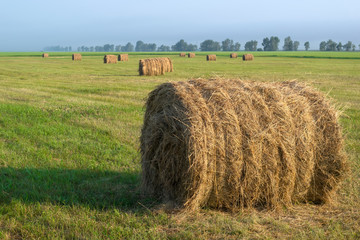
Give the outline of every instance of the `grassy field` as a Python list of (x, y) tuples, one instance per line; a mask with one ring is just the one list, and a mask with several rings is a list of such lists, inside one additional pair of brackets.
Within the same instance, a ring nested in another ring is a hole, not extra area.
[[(72, 62), (70, 53), (51, 53), (48, 59), (41, 58), (41, 53), (0, 53), (0, 239), (240, 239), (271, 239), (282, 238), (301, 239), (305, 238), (320, 239), (360, 239), (360, 53), (285, 52), (255, 52), (255, 61), (249, 62), (229, 58), (229, 53), (217, 53), (217, 62), (205, 62), (205, 53), (197, 53), (197, 57), (192, 59), (178, 57), (177, 53), (160, 53), (173, 59), (174, 71), (163, 76), (151, 77), (138, 76), (138, 59), (157, 56), (153, 53), (136, 53), (129, 55), (129, 61), (106, 65), (102, 63), (103, 53), (84, 53), (82, 62)], [(344, 112), (340, 120), (346, 137), (346, 148), (351, 166), (351, 173), (338, 191), (337, 204), (329, 206), (297, 205), (280, 213), (249, 211), (238, 213), (228, 213), (206, 209), (193, 214), (170, 213), (163, 210), (156, 200), (141, 198), (138, 190), (140, 171), (139, 137), (144, 113), (143, 107), (147, 94), (159, 84), (170, 81), (180, 81), (199, 77), (218, 77), (260, 81), (279, 81), (296, 79), (307, 83), (329, 95)]]

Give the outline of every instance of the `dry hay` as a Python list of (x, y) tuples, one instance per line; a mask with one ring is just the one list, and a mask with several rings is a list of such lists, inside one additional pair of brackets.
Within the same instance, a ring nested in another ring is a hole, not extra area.
[(106, 64), (117, 63), (117, 59), (116, 55), (105, 55), (104, 58), (104, 63)]
[(216, 61), (216, 55), (207, 55), (206, 58), (207, 61)]
[(179, 56), (182, 57), (186, 57), (186, 53), (180, 53)]
[(344, 152), (341, 129), (337, 119), (337, 112), (323, 94), (303, 84), (292, 81), (280, 83), (266, 83), (216, 79), (212, 80), (197, 79), (185, 82), (164, 83), (149, 94), (146, 104), (146, 109), (141, 137), (142, 173), (142, 188), (144, 193), (153, 195), (186, 210), (194, 210), (203, 206), (231, 210), (237, 210), (245, 207), (252, 208), (281, 209), (281, 206), (289, 206), (294, 203), (303, 202), (325, 203), (331, 200), (334, 193), (347, 171), (346, 157)]
[(118, 61), (128, 61), (128, 54), (119, 54), (118, 57)]
[(244, 54), (243, 57), (243, 61), (249, 61), (254, 60), (254, 56), (251, 54)]
[(230, 58), (237, 58), (238, 56), (238, 54), (236, 53), (231, 53), (230, 56)]
[(188, 58), (194, 58), (195, 57), (195, 53), (188, 53)]
[(49, 54), (47, 53), (43, 53), (42, 56), (44, 58), (48, 58), (49, 56)]
[(173, 66), (172, 61), (169, 57), (164, 57), (162, 58), (140, 59), (139, 63), (139, 74), (141, 75), (154, 76), (158, 75), (162, 75), (166, 72), (173, 72)]
[(72, 54), (72, 60), (75, 61), (81, 61), (82, 59), (82, 55), (78, 53), (74, 54)]

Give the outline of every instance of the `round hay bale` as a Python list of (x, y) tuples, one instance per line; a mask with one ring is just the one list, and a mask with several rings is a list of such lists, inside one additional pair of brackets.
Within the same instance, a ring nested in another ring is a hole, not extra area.
[(173, 72), (173, 67), (172, 60), (169, 58), (165, 57), (163, 58), (159, 58), (143, 59), (139, 61), (139, 75), (144, 75), (151, 76), (162, 75), (166, 72)]
[(303, 84), (294, 82), (272, 83), (247, 82), (236, 80), (224, 80), (220, 79), (210, 80), (197, 79), (186, 82), (164, 83), (149, 94), (146, 104), (146, 109), (141, 136), (142, 188), (144, 192), (189, 210), (193, 210), (204, 206), (231, 210), (256, 207), (274, 209), (297, 202), (309, 201), (321, 203), (329, 201), (340, 182), (346, 174), (347, 168), (340, 125), (337, 120), (337, 113), (322, 94)]
[(194, 58), (195, 57), (195, 53), (188, 53), (188, 58)]
[(117, 63), (117, 59), (116, 55), (105, 55), (104, 58), (104, 63), (106, 64)]
[(243, 61), (252, 61), (254, 58), (255, 57), (251, 54), (244, 54), (243, 57)]
[(182, 52), (184, 53), (180, 53), (179, 56), (182, 57), (186, 57), (186, 53)]
[(230, 58), (237, 58), (238, 56), (238, 54), (236, 53), (231, 53), (230, 56)]
[(128, 54), (119, 54), (118, 57), (118, 61), (128, 61)]
[(76, 54), (72, 54), (72, 60), (75, 61), (81, 61), (82, 59), (82, 55), (78, 53), (74, 53)]
[(49, 54), (47, 53), (43, 53), (42, 56), (44, 58), (48, 58), (49, 56)]
[(216, 55), (207, 55), (206, 57), (207, 61), (216, 61)]

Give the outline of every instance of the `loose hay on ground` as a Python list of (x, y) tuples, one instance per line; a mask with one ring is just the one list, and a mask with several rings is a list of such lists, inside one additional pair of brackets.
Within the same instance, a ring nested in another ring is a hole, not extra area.
[(299, 202), (311, 202), (322, 203), (330, 201), (334, 192), (346, 173), (347, 168), (341, 131), (337, 118), (337, 113), (323, 94), (301, 83), (294, 82), (272, 83), (247, 82), (235, 80), (206, 80), (198, 79), (187, 82), (167, 83), (161, 85), (149, 94), (141, 137), (142, 173), (142, 188), (145, 193), (161, 198), (167, 202), (191, 211), (203, 206), (232, 210), (257, 207), (273, 209)]
[(151, 76), (162, 75), (166, 72), (173, 72), (173, 66), (172, 61), (170, 58), (164, 57), (162, 58), (140, 59), (139, 63), (139, 75), (144, 75)]

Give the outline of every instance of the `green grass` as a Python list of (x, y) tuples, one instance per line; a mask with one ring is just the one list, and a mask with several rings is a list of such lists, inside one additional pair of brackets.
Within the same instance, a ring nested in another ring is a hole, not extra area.
[[(71, 62), (71, 53), (51, 53), (48, 59), (41, 58), (41, 53), (0, 53), (0, 239), (200, 239), (237, 239), (242, 238), (267, 239), (284, 238), (301, 239), (305, 238), (324, 239), (360, 239), (360, 52), (255, 52), (255, 61), (245, 63), (239, 59), (229, 59), (229, 53), (218, 52), (217, 62), (205, 62), (206, 53), (198, 52), (196, 59), (180, 58), (177, 53), (131, 53), (127, 62), (106, 65), (102, 63), (103, 53), (84, 53), (82, 62)], [(143, 106), (147, 94), (159, 84), (169, 81), (180, 81), (199, 77), (210, 78), (215, 77), (236, 78), (259, 81), (278, 81), (295, 79), (309, 84), (328, 94), (345, 111), (340, 120), (346, 136), (346, 147), (352, 171), (339, 189), (337, 206), (298, 205), (281, 213), (255, 212), (227, 213), (206, 209), (194, 214), (169, 213), (160, 208), (156, 199), (143, 199), (139, 193), (140, 169), (139, 140), (144, 111)], [(163, 55), (173, 58), (174, 72), (163, 76), (151, 77), (138, 76), (138, 59)]]

